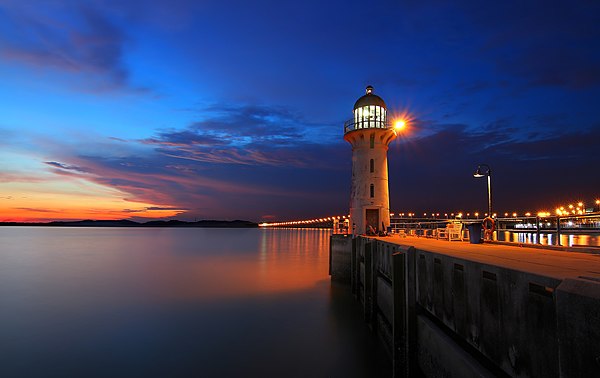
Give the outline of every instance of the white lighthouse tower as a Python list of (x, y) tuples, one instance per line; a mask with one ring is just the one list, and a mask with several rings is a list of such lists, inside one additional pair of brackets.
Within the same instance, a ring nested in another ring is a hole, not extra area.
[(359, 98), (354, 105), (353, 113), (355, 117), (344, 124), (344, 139), (352, 145), (352, 184), (350, 202), (350, 226), (355, 234), (360, 234), (387, 229), (390, 225), (389, 194), (387, 153), (390, 142), (396, 138), (397, 134), (387, 116), (386, 104), (382, 98), (373, 93), (373, 86), (367, 86), (365, 95)]

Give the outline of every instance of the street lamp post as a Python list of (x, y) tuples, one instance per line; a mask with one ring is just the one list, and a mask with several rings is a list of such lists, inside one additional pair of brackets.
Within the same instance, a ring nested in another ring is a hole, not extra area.
[[(488, 215), (493, 218), (492, 205), (492, 201), (491, 178), (491, 169), (489, 165), (485, 164), (479, 164), (477, 168), (477, 169), (473, 175), (473, 177), (477, 178), (481, 178), (482, 177), (487, 176), (488, 198)], [(482, 168), (486, 169), (482, 173)]]

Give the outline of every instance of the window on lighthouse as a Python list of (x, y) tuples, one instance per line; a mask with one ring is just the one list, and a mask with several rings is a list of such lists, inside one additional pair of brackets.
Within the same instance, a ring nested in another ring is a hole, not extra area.
[(373, 105), (369, 105), (358, 108), (354, 110), (354, 129), (373, 128), (386, 128), (386, 109), (382, 107)]
[(370, 159), (370, 173), (373, 173), (374, 171), (374, 159)]
[(374, 198), (374, 184), (371, 184), (370, 187), (370, 197), (373, 198)]
[(386, 109), (382, 107), (373, 105), (369, 105), (358, 108), (354, 110), (354, 129), (373, 128), (386, 128)]

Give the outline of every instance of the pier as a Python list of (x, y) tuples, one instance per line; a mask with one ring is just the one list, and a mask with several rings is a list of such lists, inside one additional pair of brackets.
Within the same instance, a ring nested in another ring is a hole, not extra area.
[[(577, 215), (529, 215), (495, 218), (496, 224), (496, 229), (491, 236), (492, 240), (503, 242), (517, 241), (523, 244), (544, 245), (570, 247), (578, 247), (594, 249), (600, 254), (600, 223), (600, 211)], [(468, 224), (481, 223), (482, 218), (456, 217), (449, 218), (441, 217), (407, 217), (392, 214), (390, 226), (388, 231), (393, 234), (399, 233), (416, 236), (435, 238), (439, 229), (445, 227), (451, 223), (459, 223), (463, 225), (461, 232), (461, 239), (469, 240)], [(337, 234), (344, 234), (352, 232), (349, 222), (349, 216), (342, 215), (311, 219), (265, 223), (261, 223), (259, 227), (330, 228)], [(574, 235), (580, 235), (579, 240), (572, 240)]]
[(600, 376), (600, 255), (486, 243), (474, 244), (408, 236), (373, 237), (342, 235), (332, 235), (330, 249), (330, 272), (332, 279), (350, 283), (349, 289), (362, 304), (365, 320), (381, 339), (394, 363), (394, 377), (412, 376), (417, 372), (429, 376), (461, 377), (474, 376), (562, 377), (585, 376)]

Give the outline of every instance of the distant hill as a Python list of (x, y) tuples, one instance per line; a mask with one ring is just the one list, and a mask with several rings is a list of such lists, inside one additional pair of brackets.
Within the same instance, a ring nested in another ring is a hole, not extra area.
[(162, 221), (150, 221), (142, 223), (126, 220), (84, 220), (80, 221), (56, 221), (45, 223), (6, 222), (0, 222), (0, 226), (34, 226), (57, 227), (184, 227), (229, 228), (255, 228), (259, 225), (253, 222), (241, 220), (228, 221), (218, 220), (203, 220), (195, 222), (188, 222), (176, 220)]

